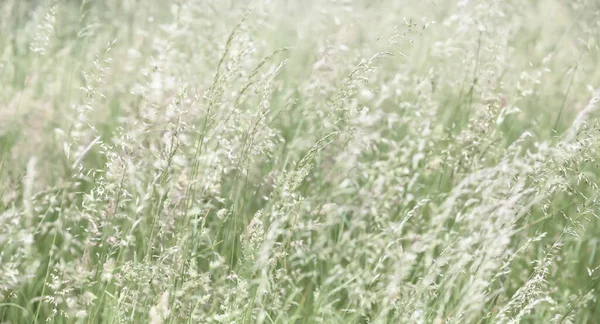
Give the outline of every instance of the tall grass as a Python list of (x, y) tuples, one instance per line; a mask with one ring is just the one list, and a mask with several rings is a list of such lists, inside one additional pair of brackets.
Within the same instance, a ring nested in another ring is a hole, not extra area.
[(0, 323), (600, 323), (599, 195), (600, 93), (600, 4), (594, 0), (369, 1), (272, 1), (0, 0)]

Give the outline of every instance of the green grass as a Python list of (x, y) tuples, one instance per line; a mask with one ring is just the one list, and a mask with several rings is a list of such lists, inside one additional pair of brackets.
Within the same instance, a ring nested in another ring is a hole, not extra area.
[(416, 1), (270, 1), (0, 0), (0, 323), (600, 323), (600, 275), (598, 201), (600, 126), (597, 121), (600, 97), (599, 6), (596, 1)]

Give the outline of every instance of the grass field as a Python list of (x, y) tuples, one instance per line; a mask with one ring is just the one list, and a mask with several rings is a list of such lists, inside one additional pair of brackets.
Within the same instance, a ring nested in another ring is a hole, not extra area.
[(600, 188), (600, 123), (600, 3), (596, 0), (170, 0), (0, 0), (0, 323), (600, 323)]

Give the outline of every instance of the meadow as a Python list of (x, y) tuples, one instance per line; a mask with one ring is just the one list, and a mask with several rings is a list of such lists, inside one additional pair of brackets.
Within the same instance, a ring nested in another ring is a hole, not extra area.
[(600, 1), (591, 0), (0, 0), (0, 323), (503, 323), (600, 323), (600, 187), (600, 112)]

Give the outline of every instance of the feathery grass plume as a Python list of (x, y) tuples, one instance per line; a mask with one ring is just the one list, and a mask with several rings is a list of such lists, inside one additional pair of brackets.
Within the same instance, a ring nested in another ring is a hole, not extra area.
[(41, 21), (37, 24), (35, 34), (30, 46), (30, 50), (35, 53), (41, 55), (46, 55), (48, 50), (55, 31), (56, 17), (56, 12), (57, 10), (56, 5), (52, 5), (47, 12), (40, 14), (39, 11), (43, 10), (43, 7), (38, 9), (37, 15), (44, 15), (38, 19)]

